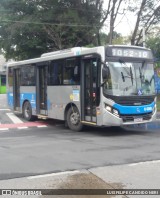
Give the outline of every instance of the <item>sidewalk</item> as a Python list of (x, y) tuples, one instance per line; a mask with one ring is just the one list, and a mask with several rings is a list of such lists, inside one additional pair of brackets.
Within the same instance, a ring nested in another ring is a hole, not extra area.
[[(7, 180), (3, 181), (2, 179), (0, 182), (1, 189), (34, 189), (35, 191), (39, 189), (43, 192), (47, 192), (42, 189), (47, 189), (48, 194), (52, 198), (100, 198), (106, 197), (109, 198), (133, 198), (131, 197), (139, 198), (143, 197), (144, 198), (155, 198), (160, 196), (155, 194), (159, 192), (158, 192), (160, 181), (160, 160), (158, 161), (153, 161), (122, 165), (110, 166), (103, 167), (93, 168), (86, 170), (79, 170), (63, 172), (44, 175), (35, 176), (23, 178)], [(145, 195), (129, 195), (105, 195), (105, 193), (110, 192), (114, 193), (124, 192), (125, 189), (132, 193), (142, 192), (147, 194)], [(56, 194), (55, 188), (62, 194), (53, 195), (55, 192)], [(48, 196), (43, 195), (39, 196), (33, 196), (43, 198)], [(65, 192), (69, 193), (71, 195), (65, 195)], [(151, 195), (146, 193), (156, 193)], [(21, 196), (14, 196), (17, 197), (23, 197)], [(77, 195), (72, 195), (75, 193)], [(69, 189), (66, 191), (64, 190)], [(72, 190), (75, 189), (75, 191)]]

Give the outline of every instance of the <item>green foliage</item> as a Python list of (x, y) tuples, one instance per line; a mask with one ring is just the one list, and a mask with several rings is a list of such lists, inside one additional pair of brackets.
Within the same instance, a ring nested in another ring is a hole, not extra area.
[[(158, 35), (155, 37), (151, 37), (148, 39), (146, 43), (148, 48), (150, 48), (152, 51), (156, 61), (160, 62), (160, 38)], [(156, 64), (159, 65), (159, 63)]]
[[(114, 31), (113, 34), (113, 38), (112, 43), (115, 44), (124, 44), (125, 42), (125, 41), (121, 34), (118, 33)], [(110, 34), (100, 33), (101, 44), (104, 45), (105, 45), (109, 44)]]
[(100, 23), (102, 15), (102, 0), (98, 1), (94, 0), (88, 0), (84, 1), (80, 0), (14, 0), (0, 0), (0, 6), (3, 11), (0, 18), (1, 22), (0, 31), (0, 45), (5, 53), (6, 60), (12, 58), (16, 60), (19, 60), (37, 57), (42, 53), (46, 52), (78, 46), (93, 45), (97, 45), (97, 36), (101, 27)]
[(157, 111), (160, 112), (160, 95), (158, 93), (157, 98), (157, 102), (156, 103), (157, 107)]

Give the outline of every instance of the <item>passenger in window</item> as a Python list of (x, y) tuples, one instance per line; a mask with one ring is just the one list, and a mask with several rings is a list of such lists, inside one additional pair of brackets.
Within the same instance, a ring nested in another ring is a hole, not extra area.
[(78, 84), (76, 85), (80, 84), (80, 74), (78, 68), (78, 66), (75, 66), (74, 69), (73, 78), (74, 84)]

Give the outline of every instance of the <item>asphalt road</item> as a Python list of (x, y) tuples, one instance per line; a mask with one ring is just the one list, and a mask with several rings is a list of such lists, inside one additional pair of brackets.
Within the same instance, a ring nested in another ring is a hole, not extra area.
[(159, 155), (160, 151), (159, 142), (160, 134), (158, 130), (154, 131), (129, 131), (118, 128), (111, 128), (101, 129), (89, 128), (85, 131), (76, 133), (65, 128), (63, 124), (59, 124), (58, 126), (50, 125), (45, 128), (30, 127), (26, 129), (10, 129), (7, 131), (0, 131), (0, 154), (1, 158), (0, 169), (0, 180), (4, 179), (34, 175), (71, 170), (104, 166), (111, 165), (127, 164), (132, 163), (160, 159)]
[[(47, 121), (44, 123), (48, 126), (46, 128), (31, 126), (22, 129), (15, 128), (11, 128), (8, 130), (0, 130), (0, 155), (1, 159), (0, 168), (0, 180), (4, 180), (14, 178), (50, 173), (80, 169), (86, 169), (114, 165), (118, 165), (149, 161), (152, 160), (159, 160), (160, 147), (159, 145), (160, 133), (159, 129), (150, 127), (146, 128), (136, 128), (128, 130), (116, 127), (117, 128), (94, 128), (88, 127), (82, 132), (74, 132), (65, 128), (63, 123)], [(7, 122), (7, 117), (8, 109), (0, 111), (0, 118), (6, 122)], [(159, 121), (155, 124), (159, 127)]]

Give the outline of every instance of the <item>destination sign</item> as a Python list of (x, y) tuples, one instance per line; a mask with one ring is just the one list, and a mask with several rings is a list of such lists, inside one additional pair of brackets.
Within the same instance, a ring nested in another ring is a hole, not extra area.
[(110, 56), (122, 57), (137, 58), (150, 59), (154, 58), (152, 56), (152, 52), (150, 50), (139, 48), (141, 49), (136, 48), (126, 47), (109, 47), (107, 50), (107, 55)]

